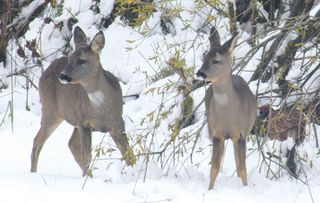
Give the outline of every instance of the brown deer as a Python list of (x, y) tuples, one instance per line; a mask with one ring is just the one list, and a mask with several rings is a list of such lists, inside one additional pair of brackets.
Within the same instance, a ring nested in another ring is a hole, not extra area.
[(248, 85), (241, 76), (232, 75), (232, 54), (237, 42), (238, 36), (236, 35), (222, 45), (220, 45), (220, 39), (219, 34), (214, 27), (211, 30), (209, 39), (210, 43), (210, 48), (209, 52), (205, 54), (203, 64), (197, 73), (197, 77), (201, 77), (211, 82), (210, 86), (207, 90), (205, 96), (205, 105), (208, 123), (209, 136), (213, 144), (213, 151), (211, 163), (210, 180), (209, 189), (213, 189), (215, 181), (219, 172), (222, 158), (224, 153), (224, 141), (229, 138), (232, 140), (234, 147), (234, 153), (238, 176), (241, 177), (243, 185), (247, 186), (246, 153), (246, 138), (254, 124), (256, 116), (256, 101), (254, 96), (250, 90)]
[(42, 110), (41, 127), (34, 139), (31, 160), (31, 172), (36, 172), (39, 155), (42, 148), (45, 142), (62, 121), (65, 120), (74, 127), (73, 132), (68, 144), (75, 160), (82, 170), (83, 176), (87, 175), (92, 158), (91, 151), (91, 141), (92, 131), (109, 132), (127, 164), (132, 166), (135, 162), (135, 158), (132, 150), (129, 146), (127, 137), (125, 133), (125, 128), (122, 116), (123, 109), (122, 90), (116, 77), (109, 72), (104, 70), (101, 65), (99, 54), (105, 43), (105, 38), (101, 31), (97, 33), (89, 45), (87, 43), (87, 38), (84, 32), (78, 26), (74, 30), (74, 35), (75, 51), (68, 57), (63, 57), (56, 60), (45, 70), (40, 79), (39, 86), (40, 100), (42, 104)]

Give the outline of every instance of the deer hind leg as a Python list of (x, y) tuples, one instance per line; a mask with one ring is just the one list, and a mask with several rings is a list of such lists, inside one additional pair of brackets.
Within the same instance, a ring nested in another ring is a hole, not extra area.
[(81, 169), (82, 171), (82, 175), (84, 176), (88, 174), (88, 172), (92, 158), (91, 152), (92, 138), (92, 133), (90, 129), (86, 128), (80, 126), (79, 128), (74, 128), (73, 132), (68, 144), (70, 150), (75, 160)]
[(136, 158), (131, 147), (129, 145), (128, 139), (126, 133), (125, 134), (124, 122), (122, 118), (121, 118), (117, 125), (112, 125), (113, 127), (110, 132), (111, 136), (117, 147), (120, 150), (121, 154), (127, 165), (132, 166), (136, 163)]
[(219, 138), (217, 137), (218, 138), (213, 138), (213, 150), (211, 164), (210, 179), (209, 190), (213, 189), (217, 176), (220, 170), (221, 162), (224, 152), (224, 138), (220, 137)]
[(37, 167), (38, 163), (39, 155), (42, 149), (44, 144), (49, 137), (53, 132), (60, 124), (62, 121), (62, 120), (46, 117), (44, 114), (41, 120), (41, 126), (36, 136), (33, 141), (33, 145), (31, 157), (31, 172), (37, 172)]
[(232, 141), (233, 141), (234, 149), (234, 153), (237, 170), (238, 177), (240, 177), (244, 186), (248, 186), (247, 179), (246, 158), (246, 138), (242, 138), (239, 133), (238, 135), (234, 135)]

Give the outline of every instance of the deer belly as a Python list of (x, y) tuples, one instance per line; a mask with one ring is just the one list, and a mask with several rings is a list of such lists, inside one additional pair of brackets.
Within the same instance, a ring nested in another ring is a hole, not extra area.
[(93, 131), (97, 131), (100, 132), (105, 133), (109, 131), (107, 126), (101, 124), (99, 125), (98, 123), (98, 125), (95, 123), (92, 124), (94, 125), (91, 125)]
[(100, 132), (105, 133), (109, 131), (109, 127), (107, 125), (106, 118), (93, 118), (87, 121), (91, 127), (91, 128), (93, 131), (97, 131)]

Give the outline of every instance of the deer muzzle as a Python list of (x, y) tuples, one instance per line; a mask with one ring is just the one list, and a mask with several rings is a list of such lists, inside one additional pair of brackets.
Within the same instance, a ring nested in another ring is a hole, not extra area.
[(203, 72), (200, 70), (196, 73), (197, 76), (202, 78), (205, 79), (206, 79), (207, 75)]
[(64, 84), (70, 83), (72, 81), (72, 77), (71, 79), (68, 75), (61, 73), (58, 78), (59, 78), (60, 82)]

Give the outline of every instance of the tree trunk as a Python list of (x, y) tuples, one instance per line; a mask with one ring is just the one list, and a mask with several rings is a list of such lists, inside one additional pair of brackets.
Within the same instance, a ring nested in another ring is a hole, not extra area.
[(3, 62), (5, 66), (6, 62), (6, 51), (8, 43), (8, 42), (10, 38), (7, 28), (7, 25), (9, 21), (11, 10), (11, 0), (3, 0), (0, 4), (0, 11), (1, 17), (0, 15), (1, 20), (1, 24), (0, 31), (1, 31), (0, 38), (0, 63)]

